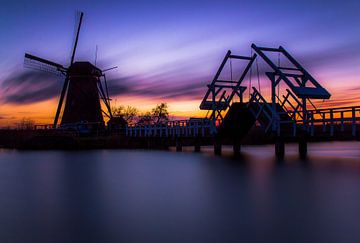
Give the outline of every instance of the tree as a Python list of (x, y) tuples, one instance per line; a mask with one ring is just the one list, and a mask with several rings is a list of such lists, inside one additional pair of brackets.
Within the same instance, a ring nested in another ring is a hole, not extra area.
[(116, 116), (121, 117), (130, 125), (135, 123), (138, 113), (138, 109), (134, 107), (130, 106), (125, 107), (123, 106), (118, 106), (120, 107), (113, 108), (113, 115)]
[(25, 118), (25, 117), (21, 119), (17, 124), (17, 128), (23, 130), (33, 130), (35, 126), (35, 122), (31, 119), (29, 118)]
[(156, 105), (156, 107), (152, 109), (152, 113), (153, 119), (154, 124), (164, 124), (168, 122), (169, 118), (168, 106), (167, 103), (163, 103)]
[(145, 113), (141, 115), (140, 115), (138, 120), (137, 125), (152, 125), (154, 123), (153, 120), (153, 115), (149, 112), (147, 112)]

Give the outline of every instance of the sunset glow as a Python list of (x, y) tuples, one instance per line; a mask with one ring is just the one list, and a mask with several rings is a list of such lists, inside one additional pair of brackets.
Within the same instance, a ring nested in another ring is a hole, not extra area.
[[(63, 81), (62, 77), (52, 76), (27, 69), (23, 67), (24, 52), (28, 52), (67, 66), (74, 36), (74, 13), (77, 8), (85, 12), (84, 22), (80, 37), (76, 60), (86, 60), (94, 62), (96, 45), (98, 48), (97, 66), (102, 69), (118, 65), (118, 69), (108, 72), (107, 77), (113, 106), (126, 105), (136, 106), (142, 113), (162, 102), (168, 103), (170, 116), (174, 118), (203, 117), (205, 113), (199, 110), (199, 104), (226, 51), (230, 49), (236, 54), (249, 55), (251, 43), (276, 47), (282, 45), (306, 67), (309, 71), (332, 95), (330, 100), (317, 102), (319, 107), (360, 105), (360, 33), (358, 29), (360, 3), (356, 1), (337, 2), (332, 0), (324, 4), (314, 1), (303, 1), (296, 3), (281, 0), (271, 3), (267, 1), (214, 1), (205, 5), (205, 1), (185, 1), (180, 2), (164, 1), (140, 1), (135, 4), (131, 1), (109, 1), (100, 4), (80, 1), (69, 1), (44, 3), (40, 1), (20, 1), (5, 3), (0, 10), (2, 18), (0, 38), (2, 45), (0, 65), (0, 126), (10, 126), (23, 117), (30, 118), (41, 124), (52, 123)], [(261, 78), (262, 89), (266, 92), (269, 82), (265, 78)], [(243, 85), (248, 85), (248, 78)]]

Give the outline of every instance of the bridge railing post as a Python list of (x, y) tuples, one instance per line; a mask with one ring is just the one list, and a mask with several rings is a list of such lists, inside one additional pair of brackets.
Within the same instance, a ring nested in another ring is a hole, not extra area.
[(194, 131), (194, 136), (198, 136), (198, 131), (199, 133), (198, 128), (198, 122), (195, 122)]
[(314, 112), (312, 111), (311, 111), (310, 115), (311, 119), (310, 117), (311, 121), (311, 133), (310, 131), (311, 136), (314, 136), (314, 132), (315, 124), (314, 126), (315, 120)]
[(180, 123), (180, 127), (181, 131), (180, 129), (181, 133), (181, 136), (185, 136), (185, 129), (184, 122), (182, 122)]
[(352, 136), (356, 136), (356, 114), (355, 107), (353, 107), (352, 110)]
[(330, 109), (330, 136), (333, 136), (334, 134), (334, 120), (333, 109)]

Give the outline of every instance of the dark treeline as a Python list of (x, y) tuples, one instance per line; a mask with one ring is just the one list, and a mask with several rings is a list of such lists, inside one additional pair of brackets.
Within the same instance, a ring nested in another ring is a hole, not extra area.
[(148, 111), (141, 113), (140, 113), (138, 109), (132, 106), (122, 106), (116, 107), (112, 109), (114, 119), (122, 119), (129, 125), (149, 125), (164, 124), (168, 122), (169, 121), (169, 117), (168, 106), (166, 103), (161, 103), (157, 105), (150, 111)]

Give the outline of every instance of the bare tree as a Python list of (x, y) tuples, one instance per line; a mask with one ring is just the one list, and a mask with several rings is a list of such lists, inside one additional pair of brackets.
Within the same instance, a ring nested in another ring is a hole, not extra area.
[(166, 103), (162, 103), (157, 105), (149, 112), (149, 111), (139, 115), (139, 112), (137, 108), (130, 106), (126, 106), (128, 107), (122, 106), (116, 107), (112, 109), (114, 118), (115, 117), (121, 117), (129, 124), (147, 125), (158, 124), (162, 124), (166, 123), (169, 119), (168, 105)]
[(138, 117), (138, 120), (137, 125), (152, 125), (154, 123), (153, 120), (153, 115), (149, 112), (147, 112), (143, 114)]
[(124, 107), (126, 106), (118, 106), (120, 107), (113, 108), (113, 115), (116, 116), (122, 117), (128, 124), (133, 124), (137, 121), (136, 120), (138, 113), (139, 113), (137, 108), (130, 106)]
[(152, 109), (152, 113), (154, 124), (163, 124), (167, 122), (168, 122), (169, 118), (168, 106), (167, 103), (163, 103), (156, 105), (156, 107)]
[(21, 119), (17, 124), (17, 128), (21, 130), (33, 130), (35, 126), (35, 122), (31, 119), (29, 118), (25, 118), (25, 117)]

